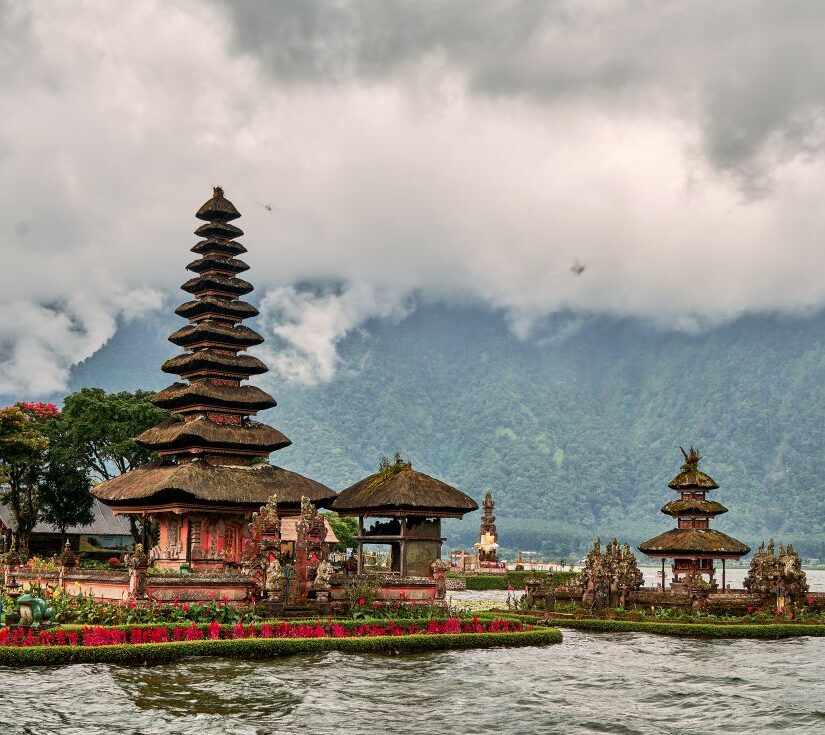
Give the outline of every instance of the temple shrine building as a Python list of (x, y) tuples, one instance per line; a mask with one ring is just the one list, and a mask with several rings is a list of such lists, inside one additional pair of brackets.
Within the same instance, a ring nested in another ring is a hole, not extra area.
[[(467, 495), (446, 483), (413, 469), (412, 465), (398, 458), (393, 462), (383, 461), (378, 472), (363, 479), (339, 493), (330, 507), (341, 516), (358, 516), (357, 555), (357, 573), (364, 572), (364, 546), (371, 543), (390, 547), (390, 573), (403, 577), (428, 577), (432, 575), (431, 564), (441, 558), (442, 535), (441, 518), (461, 518), (464, 514), (478, 509), (477, 503)], [(365, 519), (387, 519), (374, 521), (365, 525)]]
[(252, 285), (238, 276), (250, 267), (239, 258), (247, 249), (236, 240), (244, 233), (231, 222), (241, 216), (219, 187), (214, 189), (213, 196), (195, 214), (204, 223), (194, 231), (202, 239), (191, 249), (198, 257), (185, 268), (194, 274), (181, 288), (193, 296), (174, 312), (189, 322), (168, 338), (185, 352), (164, 362), (161, 369), (182, 379), (153, 396), (153, 404), (171, 410), (172, 418), (140, 434), (135, 441), (157, 453), (157, 460), (92, 487), (93, 494), (116, 513), (151, 518), (159, 526), (159, 541), (150, 551), (157, 567), (178, 571), (184, 563), (192, 570), (218, 571), (239, 566), (251, 515), (276, 495), (281, 516), (298, 516), (303, 496), (322, 508), (330, 503), (336, 494), (322, 483), (268, 463), (269, 454), (292, 443), (281, 431), (253, 419), (258, 412), (277, 405), (271, 394), (243, 382), (268, 370), (263, 362), (245, 351), (263, 342), (263, 336), (241, 323), (259, 313), (255, 307), (240, 298), (253, 291)]
[(721, 587), (725, 589), (725, 560), (738, 559), (750, 552), (748, 546), (734, 538), (710, 527), (710, 520), (728, 511), (724, 505), (706, 498), (708, 492), (718, 489), (718, 484), (707, 474), (699, 470), (700, 456), (697, 450), (691, 448), (689, 452), (682, 451), (685, 460), (679, 473), (669, 482), (669, 487), (679, 493), (679, 498), (667, 503), (661, 508), (661, 512), (676, 519), (677, 527), (639, 545), (638, 549), (649, 557), (662, 559), (662, 585), (665, 579), (665, 559), (673, 558), (671, 590), (687, 590), (693, 588), (699, 580), (705, 581), (711, 590), (718, 589), (715, 574), (714, 560), (720, 559), (722, 563), (722, 574)]

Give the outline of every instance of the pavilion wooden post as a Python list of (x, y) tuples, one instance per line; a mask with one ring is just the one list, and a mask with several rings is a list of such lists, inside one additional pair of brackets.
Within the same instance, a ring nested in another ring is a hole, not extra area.
[(364, 529), (363, 516), (358, 516), (358, 546), (357, 569), (357, 574), (363, 574), (363, 541)]
[(405, 549), (406, 547), (407, 523), (407, 518), (402, 518), (400, 522), (401, 528), (400, 552), (399, 571), (401, 577), (406, 577)]
[(665, 590), (665, 558), (662, 558), (662, 571), (661, 575), (662, 583), (662, 592), (666, 591)]
[(725, 565), (726, 561), (725, 558), (722, 558), (722, 590), (723, 592), (726, 588), (726, 569)]

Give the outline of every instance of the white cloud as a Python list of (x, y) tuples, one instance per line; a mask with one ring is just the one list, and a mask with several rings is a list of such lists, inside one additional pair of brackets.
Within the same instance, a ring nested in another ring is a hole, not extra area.
[(275, 344), (259, 348), (256, 352), (280, 376), (294, 382), (309, 384), (328, 381), (333, 378), (340, 362), (337, 346), (342, 339), (369, 318), (390, 318), (399, 319), (409, 312), (409, 302), (383, 289), (358, 284), (332, 290), (314, 291), (304, 290), (300, 291), (291, 286), (274, 289), (268, 292), (261, 304), (261, 326), (276, 337)]
[[(823, 103), (811, 85), (821, 47), (810, 44), (825, 15), (813, 5), (781, 22), (763, 5), (740, 28), (732, 11), (704, 35), (710, 4), (673, 14), (616, 3), (510, 19), (506, 3), (473, 17), (469, 36), (457, 11), (442, 18), (430, 5), (402, 25), (392, 11), (376, 15), (377, 47), (359, 22), (330, 27), (324, 4), (302, 5), (320, 14), (320, 30), (301, 21), (277, 26), (288, 30), (277, 55), (236, 33), (229, 8), (205, 2), (41, 4), (16, 1), (0, 11), (0, 108), (14, 112), (0, 117), (0, 391), (36, 395), (63, 387), (69, 368), (105, 344), (121, 319), (140, 317), (185, 279), (196, 209), (218, 183), (242, 212), (252, 281), (264, 297), (264, 329), (285, 350), (267, 352), (276, 369), (296, 380), (328, 380), (335, 374), (339, 339), (372, 317), (398, 316), (414, 294), (425, 301), (468, 299), (505, 312), (518, 335), (529, 336), (536, 321), (557, 311), (635, 316), (680, 329), (696, 329), (755, 311), (805, 311), (825, 306), (825, 211), (820, 201), (825, 175), (817, 141)], [(293, 283), (345, 283), (340, 290), (294, 289)], [(338, 8), (378, 8), (371, 4), (345, 3)], [(570, 273), (575, 260), (586, 266), (583, 274)], [(773, 59), (776, 73), (759, 86)]]

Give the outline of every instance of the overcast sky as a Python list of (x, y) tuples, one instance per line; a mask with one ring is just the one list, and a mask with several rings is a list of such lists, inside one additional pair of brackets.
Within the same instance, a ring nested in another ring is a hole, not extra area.
[(275, 369), (296, 380), (329, 380), (336, 374), (336, 341), (371, 317), (397, 318), (424, 301), (483, 304), (503, 313), (522, 339), (545, 316), (561, 309), (644, 318), (675, 329), (700, 329), (753, 311), (809, 312), (825, 305), (825, 118), (825, 2), (486, 2), (482, 1), (230, 2), (209, 1), (61, 2), (0, 1), (0, 392), (30, 398), (63, 388), (70, 366), (96, 352), (124, 321), (178, 304), (196, 224), (193, 213), (219, 183), (239, 209), (266, 334), (279, 335), (286, 349), (267, 354)]

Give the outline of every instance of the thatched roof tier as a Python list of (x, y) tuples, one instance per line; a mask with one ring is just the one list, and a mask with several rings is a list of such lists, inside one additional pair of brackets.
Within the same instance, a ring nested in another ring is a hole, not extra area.
[(243, 236), (244, 232), (238, 227), (227, 222), (209, 222), (198, 227), (194, 232), (197, 236), (208, 238), (221, 238), (232, 239)]
[(238, 218), (241, 216), (232, 203), (224, 197), (224, 193), (221, 187), (213, 187), (213, 197), (201, 206), (197, 212), (196, 217), (201, 220), (227, 222)]
[(230, 274), (240, 273), (249, 269), (249, 265), (240, 259), (218, 254), (209, 254), (187, 264), (186, 269), (196, 273), (202, 274), (208, 272), (216, 272)]
[(240, 425), (213, 422), (204, 416), (199, 416), (189, 421), (172, 418), (142, 433), (135, 438), (135, 442), (154, 451), (161, 451), (175, 449), (232, 447), (244, 451), (260, 451), (268, 453), (290, 445), (291, 441), (279, 431), (267, 425), (258, 422), (247, 420)]
[(682, 471), (673, 478), (668, 485), (671, 488), (678, 491), (688, 491), (694, 489), (700, 491), (716, 490), (719, 486), (709, 475), (697, 469), (690, 469)]
[(680, 473), (671, 480), (668, 487), (681, 492), (688, 492), (692, 490), (703, 492), (719, 488), (716, 482), (707, 474), (699, 470), (699, 465), (702, 458), (698, 450), (692, 446), (688, 452), (680, 448), (685, 460), (680, 469)]
[(702, 517), (719, 515), (729, 511), (726, 507), (718, 502), (695, 498), (686, 498), (669, 502), (660, 509), (662, 513), (675, 517)]
[(263, 343), (264, 339), (260, 334), (244, 325), (230, 326), (213, 320), (204, 320), (195, 325), (189, 324), (176, 331), (169, 336), (169, 341), (179, 346), (186, 347), (197, 345), (209, 345), (225, 346), (230, 349), (241, 349)]
[(172, 358), (163, 363), (161, 368), (164, 372), (183, 376), (197, 373), (212, 372), (243, 377), (266, 373), (268, 369), (262, 361), (252, 355), (231, 355), (211, 349), (206, 349), (195, 352), (188, 353)]
[(190, 279), (180, 286), (183, 290), (196, 295), (207, 292), (211, 292), (224, 294), (231, 297), (244, 295), (253, 291), (253, 286), (248, 282), (242, 279), (234, 277), (228, 277), (215, 274), (208, 274)]
[(224, 505), (229, 503), (257, 508), (267, 502), (273, 494), (277, 494), (279, 505), (299, 505), (303, 495), (317, 505), (325, 505), (336, 495), (331, 489), (322, 484), (296, 473), (265, 463), (249, 465), (212, 465), (199, 460), (182, 464), (150, 463), (92, 487), (92, 494), (115, 508), (134, 507), (163, 503), (199, 501)]
[(240, 243), (224, 238), (211, 238), (202, 240), (190, 249), (193, 252), (202, 255), (212, 254), (239, 255), (248, 252), (246, 248)]
[(415, 470), (408, 464), (401, 463), (369, 476), (340, 492), (331, 508), (344, 515), (383, 516), (401, 516), (416, 515), (432, 517), (449, 516), (460, 516), (478, 509), (477, 503), (469, 496), (446, 483)]
[(258, 310), (249, 303), (238, 300), (232, 300), (211, 296), (203, 296), (196, 300), (189, 301), (182, 304), (175, 310), (175, 314), (188, 319), (197, 319), (206, 315), (215, 315), (238, 321), (258, 315)]
[(173, 410), (181, 410), (194, 407), (203, 408), (234, 409), (239, 412), (251, 412), (268, 409), (277, 405), (275, 400), (267, 393), (257, 387), (248, 385), (238, 386), (225, 385), (207, 380), (200, 380), (190, 384), (176, 383), (157, 393), (151, 399), (156, 406)]
[(712, 529), (683, 528), (668, 531), (639, 545), (639, 550), (649, 556), (672, 557), (738, 558), (750, 552), (750, 547), (728, 535)]

